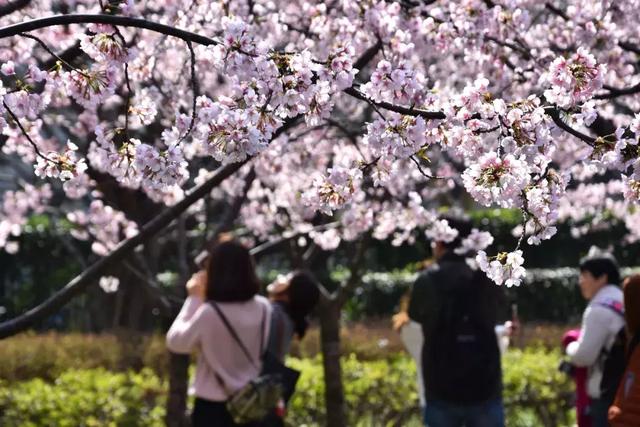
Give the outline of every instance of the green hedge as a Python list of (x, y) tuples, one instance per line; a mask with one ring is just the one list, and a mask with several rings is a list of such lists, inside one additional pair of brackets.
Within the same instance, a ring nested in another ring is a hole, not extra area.
[[(145, 368), (137, 374), (131, 371), (118, 373), (97, 368), (65, 371), (51, 383), (38, 378), (21, 382), (0, 382), (0, 423), (3, 427), (70, 426), (120, 426), (125, 427), (162, 425), (167, 385), (153, 370)], [(376, 361), (361, 361), (354, 355), (343, 358), (343, 377), (350, 426), (407, 426), (421, 426), (415, 378), (415, 365), (406, 355), (399, 355)], [(558, 352), (532, 348), (525, 351), (510, 350), (504, 360), (505, 402), (507, 406), (507, 419), (509, 427), (548, 426), (570, 426), (573, 422), (571, 407), (571, 385), (567, 378), (555, 370), (561, 356)], [(290, 406), (288, 424), (295, 427), (324, 425), (324, 387), (321, 358), (289, 359), (289, 364), (302, 371), (300, 382)]]
[(33, 427), (54, 426), (58, 427), (97, 426), (120, 426), (124, 427), (145, 426), (162, 426), (165, 412), (166, 384), (149, 369), (144, 369), (138, 373), (115, 373), (99, 368), (84, 370), (69, 370), (58, 377), (52, 384), (39, 378), (24, 382), (9, 385), (0, 383), (0, 425), (7, 427)]

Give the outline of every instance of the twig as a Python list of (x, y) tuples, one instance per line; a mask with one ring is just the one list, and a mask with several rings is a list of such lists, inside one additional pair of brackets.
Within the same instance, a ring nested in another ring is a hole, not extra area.
[(191, 64), (191, 76), (192, 98), (193, 96), (192, 105), (192, 112), (191, 121), (188, 128), (186, 132), (180, 139), (176, 144), (179, 144), (186, 139), (191, 132), (194, 126), (196, 119), (196, 100), (198, 96), (199, 90), (197, 78), (196, 73), (196, 59), (195, 52), (192, 45), (191, 41), (185, 41), (188, 47), (190, 52)]
[[(129, 122), (129, 116), (131, 103), (131, 99), (133, 95), (130, 83), (130, 79), (128, 69), (128, 62), (124, 62), (124, 69), (125, 81), (127, 89), (127, 96), (125, 110), (125, 134), (128, 140)], [(119, 37), (124, 49), (126, 49), (126, 42), (123, 35), (117, 27), (113, 27), (115, 28), (115, 34)]]
[(344, 92), (351, 96), (364, 101), (381, 108), (391, 111), (397, 112), (405, 115), (418, 116), (428, 119), (439, 119), (441, 120), (446, 119), (446, 115), (442, 112), (438, 111), (432, 111), (395, 105), (387, 102), (375, 102), (354, 87), (351, 87), (344, 90)]
[(39, 38), (30, 34), (20, 33), (19, 36), (27, 38), (34, 40), (39, 44), (52, 56), (58, 61), (69, 69), (77, 72), (88, 78), (91, 77), (83, 71), (75, 67), (59, 56), (54, 52)]
[(4, 99), (2, 102), (4, 107), (14, 121), (17, 125), (25, 137), (32, 146), (37, 156), (41, 157), (49, 162), (60, 165), (60, 162), (53, 160), (42, 154), (38, 147), (28, 134), (25, 128), (23, 127), (18, 118), (13, 112), (7, 105)]
[(413, 155), (409, 157), (415, 164), (422, 175), (429, 179), (444, 179), (444, 177), (439, 177), (430, 175), (425, 172), (424, 171), (419, 163), (419, 162), (415, 157), (414, 155)]

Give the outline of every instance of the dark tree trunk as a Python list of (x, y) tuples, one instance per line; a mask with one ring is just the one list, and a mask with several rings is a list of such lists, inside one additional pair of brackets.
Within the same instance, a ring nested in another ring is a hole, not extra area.
[(186, 411), (188, 380), (189, 355), (183, 355), (170, 353), (169, 366), (169, 393), (168, 395), (165, 422), (168, 427), (187, 427), (191, 424)]
[(341, 305), (337, 299), (325, 296), (322, 299), (319, 309), (319, 313), (321, 328), (321, 347), (323, 358), (323, 362), (325, 389), (325, 404), (327, 420), (327, 427), (346, 427), (347, 423), (345, 409), (345, 402), (341, 366), (340, 331), (340, 323)]

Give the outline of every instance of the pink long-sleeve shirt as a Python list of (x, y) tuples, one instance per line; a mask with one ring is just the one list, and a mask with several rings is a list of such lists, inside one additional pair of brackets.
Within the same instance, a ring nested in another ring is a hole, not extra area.
[[(271, 306), (266, 298), (257, 296), (245, 302), (217, 303), (252, 356), (257, 366), (253, 366), (226, 328), (218, 314), (210, 304), (205, 304), (200, 298), (191, 296), (187, 298), (180, 312), (167, 333), (166, 341), (168, 349), (176, 353), (190, 353), (197, 348), (198, 354), (195, 379), (189, 392), (197, 397), (213, 401), (226, 401), (229, 395), (240, 389), (259, 374), (260, 364), (260, 352), (261, 322), (265, 315), (262, 349), (267, 347)], [(214, 370), (224, 380), (224, 385), (220, 384), (214, 374)]]

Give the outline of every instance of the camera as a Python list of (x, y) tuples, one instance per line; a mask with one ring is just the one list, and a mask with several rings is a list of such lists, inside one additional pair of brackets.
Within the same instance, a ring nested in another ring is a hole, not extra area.
[(558, 367), (559, 371), (564, 373), (570, 376), (573, 376), (575, 372), (575, 366), (568, 361), (566, 360), (562, 360)]

